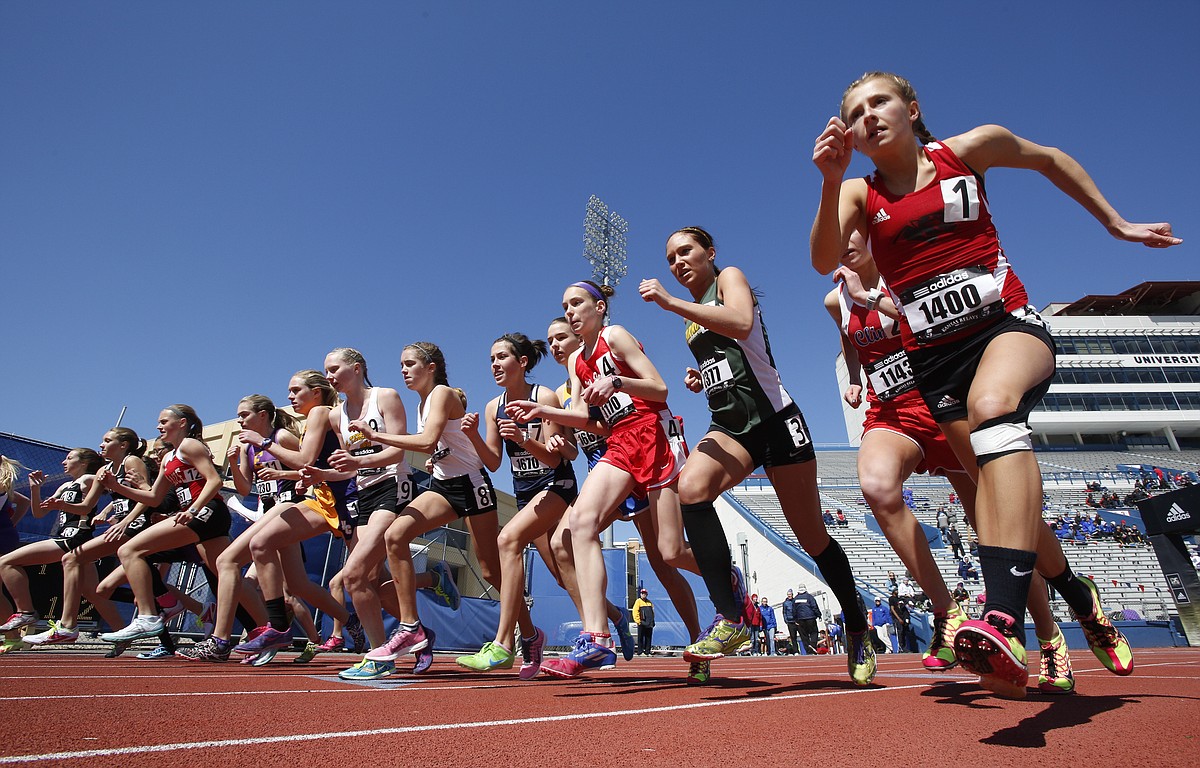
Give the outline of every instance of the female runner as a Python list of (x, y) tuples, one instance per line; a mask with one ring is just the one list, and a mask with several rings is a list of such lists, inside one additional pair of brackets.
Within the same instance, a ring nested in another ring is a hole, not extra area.
[[(490, 357), (493, 377), (505, 392), (487, 403), (484, 412), (486, 438), (479, 435), (479, 413), (465, 413), (461, 425), (488, 471), (497, 472), (506, 453), (509, 458), (518, 513), (502, 527), (497, 543), (501, 572), (500, 617), (494, 641), (485, 644), (478, 653), (455, 659), (458, 666), (478, 671), (512, 667), (514, 659), (514, 632), (520, 617), (532, 624), (524, 594), (525, 576), (524, 547), (554, 530), (579, 491), (570, 458), (578, 452), (569, 448), (558, 425), (535, 418), (524, 422), (507, 417), (506, 406), (509, 401), (528, 400), (556, 408), (561, 404), (554, 390), (528, 382), (528, 374), (548, 351), (545, 341), (532, 341), (521, 333), (508, 333), (493, 342)], [(532, 635), (520, 638), (527, 657), (519, 672), (520, 679), (532, 679), (540, 669), (531, 662), (545, 644), (545, 632), (535, 627)]]
[(258, 495), (263, 513), (217, 557), (216, 568), (218, 591), (216, 595), (217, 609), (212, 634), (204, 640), (174, 654), (188, 660), (217, 662), (229, 660), (234, 619), (240, 604), (246, 608), (253, 622), (249, 629), (268, 624), (267, 611), (259, 591), (243, 581), (242, 568), (251, 561), (250, 543), (254, 536), (287, 505), (300, 500), (296, 487), (300, 472), (281, 463), (276, 446), (295, 451), (299, 450), (301, 428), (299, 422), (289, 414), (276, 408), (271, 399), (258, 393), (241, 398), (237, 406), (237, 421), (242, 432), (252, 432), (261, 439), (256, 443), (237, 441), (231, 446), (228, 456), (235, 488), (241, 496)]
[(30, 506), (35, 517), (42, 517), (48, 510), (59, 513), (48, 539), (32, 543), (14, 550), (0, 558), (0, 576), (15, 605), (15, 611), (0, 628), (0, 632), (9, 632), (33, 625), (40, 619), (35, 611), (24, 566), (48, 564), (59, 561), (64, 553), (78, 548), (91, 539), (94, 530), (93, 521), (102, 488), (96, 480), (96, 473), (103, 464), (103, 459), (92, 449), (76, 448), (69, 451), (61, 465), (72, 480), (59, 486), (50, 498), (41, 500), (41, 486), (45, 479), (40, 471), (30, 472)]
[[(358, 490), (357, 514), (353, 519), (354, 535), (347, 540), (349, 555), (340, 572), (342, 582), (351, 599), (371, 648), (381, 646), (387, 639), (383, 621), (381, 600), (386, 597), (389, 613), (398, 614), (392, 588), (380, 593), (381, 571), (386, 555), (384, 534), (415, 496), (415, 486), (403, 449), (374, 443), (350, 426), (356, 420), (364, 421), (377, 431), (401, 434), (408, 433), (406, 412), (397, 390), (370, 385), (365, 358), (355, 349), (339, 348), (330, 352), (325, 359), (326, 376), (337, 391), (345, 395), (345, 401), (334, 408), (330, 415), (331, 421), (338, 426), (342, 447), (330, 457), (331, 466), (341, 471), (355, 471)], [(391, 672), (386, 666), (364, 659), (340, 674), (345, 679), (375, 679)]]
[[(118, 491), (112, 491), (110, 505), (94, 519), (97, 526), (110, 518), (125, 531), (124, 539), (112, 540), (105, 536), (91, 538), (77, 548), (62, 554), (63, 586), (61, 620), (42, 633), (25, 637), (31, 645), (74, 643), (78, 638), (77, 622), (81, 593), (110, 627), (120, 626), (124, 621), (112, 601), (97, 594), (99, 577), (95, 562), (116, 553), (121, 543), (134, 535), (149, 522), (149, 516), (140, 514), (131, 517), (135, 504)], [(147, 445), (128, 427), (113, 427), (101, 440), (100, 455), (105, 461), (105, 468), (113, 474), (121, 485), (145, 490), (149, 488), (147, 465), (143, 458)]]
[(737, 650), (750, 636), (730, 576), (730, 549), (713, 502), (721, 494), (744, 480), (758, 466), (763, 466), (777, 494), (782, 511), (802, 547), (811, 555), (844, 610), (849, 642), (848, 667), (852, 680), (859, 685), (870, 684), (875, 672), (874, 652), (866, 636), (866, 617), (857, 609), (856, 588), (848, 559), (839, 544), (828, 535), (821, 514), (814, 447), (802, 414), (783, 387), (772, 356), (758, 301), (743, 272), (735, 267), (718, 268), (715, 263), (716, 250), (710, 234), (699, 227), (685, 227), (672, 234), (666, 244), (667, 264), (676, 280), (690, 292), (693, 302), (674, 297), (655, 279), (643, 280), (639, 288), (642, 298), (686, 319), (685, 337), (700, 369), (688, 368), (684, 384), (693, 392), (705, 391), (713, 418), (708, 432), (689, 456), (679, 477), (679, 493), (684, 524), (718, 615), (705, 634), (684, 652), (688, 662), (712, 661)]
[[(921, 663), (931, 671), (946, 671), (957, 664), (953, 643), (954, 633), (966, 618), (945, 584), (919, 523), (902, 499), (902, 484), (914, 471), (944, 475), (955, 489), (969, 522), (974, 522), (975, 499), (974, 466), (965, 471), (920, 397), (900, 340), (900, 319), (866, 307), (870, 290), (886, 290), (862, 235), (854, 231), (834, 277), (841, 284), (825, 297), (825, 306), (837, 325), (850, 380), (844, 399), (855, 409), (863, 402), (860, 370), (867, 372), (866, 394), (868, 409), (858, 454), (858, 472), (863, 496), (875, 515), (887, 539), (929, 599), (934, 611), (933, 635)], [(1031, 583), (1028, 608), (1037, 629), (1041, 654), (1039, 690), (1049, 693), (1071, 693), (1075, 686), (1066, 642), (1052, 616), (1044, 580), (1036, 573)]]
[(666, 407), (667, 387), (637, 340), (624, 327), (604, 324), (613, 288), (585, 281), (572, 284), (564, 291), (563, 306), (572, 331), (583, 339), (583, 346), (569, 359), (570, 390), (578, 395), (570, 410), (549, 407), (532, 401), (510, 401), (507, 414), (520, 422), (540, 418), (578, 429), (587, 429), (592, 420), (588, 406), (598, 407), (610, 431), (606, 452), (589, 474), (569, 516), (570, 535), (583, 613), (583, 630), (568, 656), (543, 663), (543, 670), (555, 677), (577, 677), (586, 670), (615, 664), (605, 600), (607, 576), (599, 537), (611, 514), (631, 492), (649, 498), (649, 511), (658, 527), (657, 538), (668, 564), (697, 570), (694, 557), (684, 540), (674, 483), (687, 454), (681, 438), (673, 442), (669, 432), (679, 432), (678, 423)]
[[(101, 470), (99, 480), (111, 492), (117, 492), (134, 502), (151, 507), (159, 506), (172, 488), (180, 510), (173, 516), (150, 525), (120, 545), (117, 553), (134, 596), (139, 612), (125, 629), (102, 634), (99, 638), (105, 642), (124, 643), (159, 635), (164, 627), (164, 619), (157, 613), (151, 564), (146, 560), (150, 555), (194, 544), (205, 565), (213, 570), (217, 558), (229, 543), (230, 513), (219, 493), (222, 483), (220, 474), (207, 447), (202, 441), (202, 422), (190, 405), (174, 404), (160, 412), (157, 428), (164, 442), (175, 447), (163, 457), (160, 473), (149, 490), (122, 485), (115, 471)], [(121, 538), (126, 530), (117, 524), (104, 534), (113, 539)]]
[[(908, 81), (890, 73), (871, 72), (850, 85), (842, 98), (841, 117), (832, 117), (815, 144), (813, 159), (823, 177), (820, 203), (811, 237), (812, 264), (823, 275), (835, 269), (853, 230), (863, 233), (873, 245), (876, 264), (888, 285), (890, 297), (907, 320), (901, 333), (921, 394), (961, 460), (980, 466), (976, 513), (987, 598), (983, 620), (964, 622), (955, 635), (955, 651), (963, 666), (980, 675), (984, 686), (1003, 696), (1024, 697), (1027, 678), (1023, 617), (1033, 570), (1039, 570), (1071, 606), (1100, 662), (1119, 675), (1133, 671), (1129, 644), (1104, 616), (1095, 584), (1073, 574), (1055, 539), (1041, 520), (1042, 482), (1032, 451), (1028, 415), (1047, 390), (1054, 371), (1054, 344), (1044, 322), (1030, 305), (1024, 287), (1011, 270), (994, 229), (983, 186), (983, 174), (993, 166), (1036, 169), (1095, 216), (1115, 237), (1161, 248), (1179, 243), (1168, 224), (1131, 224), (1119, 216), (1079, 164), (1060, 150), (1032, 143), (997, 125), (985, 125), (938, 143), (925, 127), (915, 92)], [(877, 170), (871, 177), (842, 181), (855, 147), (873, 161)]]
[[(7, 457), (0, 454), (0, 556), (8, 554), (20, 546), (19, 534), (15, 526), (29, 509), (30, 502), (28, 497), (15, 491), (13, 487), (18, 477), (22, 465)], [(25, 645), (21, 638), (19, 629), (6, 633), (0, 648), (0, 654), (22, 649)], [(11, 616), (13, 608), (5, 596), (3, 590), (0, 590), (0, 616)]]
[[(646, 499), (631, 495), (601, 522), (601, 529), (606, 528), (618, 519), (632, 521), (639, 533), (649, 565), (664, 588), (691, 638), (697, 638), (701, 630), (692, 589), (678, 569), (665, 561), (658, 540), (658, 527), (652, 515), (641, 515), (650, 507)], [(581, 617), (583, 613), (576, 576), (567, 514), (549, 538), (553, 561), (543, 552), (543, 558), (560, 584), (572, 598)], [(583, 450), (590, 471), (602, 457), (607, 447), (606, 437), (609, 431), (598, 408), (589, 405), (591, 424), (588, 429), (568, 429)], [(557, 362), (567, 368), (571, 355), (583, 345), (564, 316), (552, 321), (548, 329), (548, 340), (551, 352)], [(606, 599), (607, 616), (616, 629), (624, 660), (632, 660), (636, 650), (635, 641), (629, 629), (630, 615)], [(556, 390), (564, 409), (571, 410), (573, 401), (569, 374), (567, 380)], [(694, 670), (698, 673), (707, 671), (707, 664)], [(541, 552), (543, 544), (540, 539), (535, 542)]]
[[(434, 585), (433, 579), (444, 579), (446, 570), (416, 576), (409, 546), (415, 538), (464, 517), (483, 577), (504, 594), (498, 544), (499, 527), (494, 489), (474, 446), (461, 426), (466, 413), (466, 394), (448, 385), (444, 355), (435, 344), (418, 341), (405, 347), (400, 358), (406, 386), (420, 396), (417, 435), (380, 434), (363, 420), (350, 423), (369, 440), (402, 449), (431, 455), (432, 477), (429, 489), (416, 497), (388, 529), (385, 538), (388, 560), (400, 610), (400, 623), (385, 643), (369, 652), (366, 659), (394, 667), (394, 661), (400, 654), (430, 652), (435, 639), (432, 629), (421, 626), (416, 601), (416, 589)], [(525, 610), (519, 618), (522, 637), (535, 638), (536, 632)], [(540, 644), (532, 644), (529, 666), (541, 667)], [(419, 657), (415, 673), (428, 668), (428, 662)]]
[(309, 369), (298, 372), (289, 381), (288, 398), (295, 411), (305, 417), (303, 436), (297, 449), (286, 447), (254, 430), (243, 429), (238, 438), (243, 444), (268, 451), (284, 465), (296, 468), (301, 475), (297, 486), (307, 488), (307, 495), (302, 501), (279, 505), (278, 514), (272, 513), (250, 539), (250, 551), (267, 612), (268, 624), (257, 629), (251, 638), (234, 648), (234, 652), (250, 656), (288, 648), (292, 643), (291, 619), (287, 615), (285, 591), (344, 623), (352, 635), (362, 631), (358, 621), (324, 589), (310, 580), (298, 544), (326, 532), (350, 538), (354, 530), (352, 521), (357, 513), (357, 497), (353, 471), (337, 471), (329, 463), (329, 459), (340, 446), (337, 431), (330, 419), (331, 410), (338, 402), (337, 392), (321, 372)]

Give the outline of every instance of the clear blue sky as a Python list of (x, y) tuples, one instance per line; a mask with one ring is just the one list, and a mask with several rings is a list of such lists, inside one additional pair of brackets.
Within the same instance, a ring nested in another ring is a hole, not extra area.
[[(664, 238), (679, 226), (701, 224), (716, 235), (719, 263), (740, 265), (759, 289), (776, 357), (819, 442), (846, 442), (833, 369), (838, 340), (820, 301), (830, 282), (810, 268), (806, 243), (820, 182), (810, 151), (846, 84), (866, 69), (894, 69), (915, 82), (930, 130), (944, 137), (990, 121), (1075, 155), (1130, 220), (1171, 221), (1188, 243), (1164, 253), (1117, 241), (1036, 173), (1001, 170), (988, 174), (989, 194), (1002, 241), (1037, 304), (1121, 291), (1143, 281), (1197, 279), (1197, 74), (1200, 3), (841, 4), (818, 11), (805, 2), (507, 3), (16, 3), (0, 3), (0, 225), (6, 352), (0, 384), (0, 429), (68, 445), (95, 445), (126, 404), (126, 424), (150, 435), (159, 408), (174, 401), (193, 404), (207, 422), (231, 418), (240, 396), (259, 391), (283, 402), (288, 377), (342, 344), (363, 350), (376, 383), (400, 388), (411, 415), (416, 403), (399, 378), (398, 353), (411, 340), (432, 339), (446, 350), (451, 382), (466, 389), (475, 408), (497, 393), (486, 359), (492, 341), (507, 330), (542, 336), (567, 283), (590, 276), (582, 251), (582, 219), (588, 195), (597, 194), (629, 221), (629, 272), (613, 304), (615, 317), (640, 338), (674, 390), (670, 401), (697, 440), (707, 420), (703, 401), (679, 383), (689, 359), (679, 320), (637, 298), (637, 280), (654, 275), (673, 287), (663, 256)], [(557, 385), (563, 370), (548, 360), (534, 372), (536, 380)]]

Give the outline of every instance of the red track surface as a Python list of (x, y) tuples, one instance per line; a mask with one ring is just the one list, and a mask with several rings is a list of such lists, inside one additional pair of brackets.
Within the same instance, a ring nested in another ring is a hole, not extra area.
[(1145, 649), (1137, 652), (1137, 671), (1129, 678), (1115, 678), (1084, 652), (1072, 652), (1079, 693), (1052, 698), (1032, 692), (1024, 701), (1004, 701), (986, 694), (966, 675), (933, 676), (921, 670), (918, 655), (881, 656), (877, 686), (856, 689), (847, 679), (844, 657), (738, 658), (714, 663), (715, 682), (705, 687), (684, 686), (685, 664), (677, 658), (638, 659), (575, 681), (519, 681), (513, 671), (485, 675), (460, 672), (450, 656), (439, 656), (429, 676), (400, 675), (370, 684), (340, 682), (334, 675), (357, 659), (346, 654), (320, 656), (310, 665), (295, 665), (285, 653), (266, 667), (121, 658), (108, 661), (94, 654), (30, 651), (0, 658), (0, 763), (76, 766), (338, 766), (614, 765), (729, 766), (717, 753), (734, 749), (733, 762), (755, 765), (907, 765), (1124, 764), (1194, 767), (1200, 759), (1200, 649)]

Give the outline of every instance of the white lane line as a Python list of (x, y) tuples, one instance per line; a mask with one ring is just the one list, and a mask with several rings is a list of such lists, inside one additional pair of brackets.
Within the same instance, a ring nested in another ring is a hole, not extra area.
[(216, 740), (39, 754), (0, 756), (0, 764), (27, 762), (43, 762), (111, 756), (151, 753), (165, 753), (185, 750), (245, 746), (284, 742), (313, 741), (332, 738), (349, 738), (533, 724), (539, 724), (607, 717), (625, 717), (715, 707), (771, 703), (800, 699), (832, 696), (872, 694), (930, 687), (933, 683), (887, 688), (867, 688), (749, 698), (622, 710), (475, 722), (465, 722), (317, 733), (307, 733), (253, 738)]

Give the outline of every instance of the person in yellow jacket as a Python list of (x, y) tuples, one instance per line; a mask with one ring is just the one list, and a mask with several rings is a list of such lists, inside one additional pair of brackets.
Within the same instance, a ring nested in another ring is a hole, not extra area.
[(648, 596), (648, 592), (644, 587), (640, 592), (632, 608), (632, 615), (638, 626), (638, 641), (639, 653), (646, 655), (651, 655), (653, 629), (654, 625), (654, 607)]

